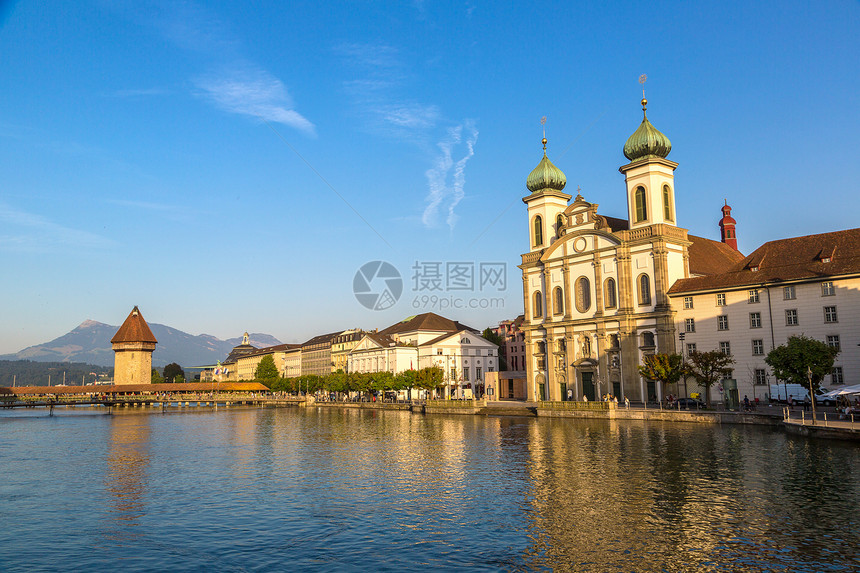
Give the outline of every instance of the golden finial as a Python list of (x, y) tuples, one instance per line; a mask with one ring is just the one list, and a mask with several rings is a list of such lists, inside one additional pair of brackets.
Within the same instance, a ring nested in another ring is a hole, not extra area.
[(645, 83), (647, 80), (647, 74), (642, 74), (639, 78), (639, 82), (642, 86), (643, 97), (641, 101), (642, 106), (643, 110), (643, 115), (647, 116), (647, 111), (646, 113), (647, 105), (647, 100), (645, 97)]
[(543, 135), (542, 142), (544, 153), (546, 153), (546, 143), (547, 145), (546, 130), (545, 125), (547, 120), (547, 116), (543, 116), (540, 121), (540, 122), (543, 127)]

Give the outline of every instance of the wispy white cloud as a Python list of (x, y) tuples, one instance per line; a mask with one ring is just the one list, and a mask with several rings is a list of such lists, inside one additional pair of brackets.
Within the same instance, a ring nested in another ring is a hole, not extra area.
[(280, 80), (263, 70), (247, 65), (245, 68), (201, 77), (195, 80), (196, 86), (202, 91), (202, 95), (218, 107), (228, 112), (249, 116), (267, 121), (280, 123), (303, 131), (311, 135), (315, 134), (315, 126), (293, 108), (293, 104), (286, 88)]
[[(437, 225), (438, 214), (443, 201), (448, 201), (446, 223), (453, 232), (458, 219), (455, 209), (465, 195), (465, 171), (466, 165), (473, 155), (478, 133), (473, 121), (467, 120), (461, 124), (448, 130), (447, 136), (437, 144), (440, 154), (434, 159), (433, 166), (425, 173), (428, 184), (427, 204), (422, 216), (422, 222), (427, 228)], [(462, 157), (455, 162), (453, 158), (454, 152), (465, 146)]]
[(112, 247), (116, 244), (113, 240), (85, 231), (64, 226), (54, 222), (42, 216), (19, 210), (0, 202), (0, 220), (3, 224), (4, 234), (0, 234), (0, 250), (18, 252), (42, 252), (89, 249), (106, 249)]

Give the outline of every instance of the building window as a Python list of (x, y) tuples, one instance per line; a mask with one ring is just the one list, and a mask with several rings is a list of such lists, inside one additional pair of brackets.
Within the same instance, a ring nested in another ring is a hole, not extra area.
[(783, 288), (783, 292), (784, 300), (793, 300), (796, 298), (795, 287), (793, 286), (787, 286)]
[(834, 323), (838, 322), (837, 317), (837, 313), (836, 306), (824, 306), (824, 321), (827, 323)]
[(749, 314), (750, 318), (750, 328), (762, 328), (761, 316), (761, 312), (753, 312)]
[(564, 313), (563, 290), (559, 287), (554, 288), (554, 315), (560, 315)]
[(840, 339), (839, 335), (829, 335), (826, 337), (828, 346), (837, 350), (837, 351), (841, 351)]
[(643, 274), (639, 276), (638, 283), (639, 305), (643, 306), (647, 306), (651, 304), (650, 280), (647, 274)]
[(730, 342), (728, 341), (722, 341), (720, 342), (719, 343), (719, 347), (721, 352), (727, 355), (731, 355), (731, 351)]
[(794, 326), (798, 325), (798, 314), (796, 309), (788, 309), (785, 311), (786, 321), (786, 326)]
[(758, 289), (752, 289), (748, 291), (748, 303), (758, 303), (759, 301), (759, 293)]
[(688, 355), (691, 353), (696, 352), (697, 348), (696, 343), (687, 343), (686, 346)]
[(539, 215), (535, 217), (533, 225), (534, 237), (534, 247), (542, 246), (543, 242), (542, 218)]
[(605, 308), (615, 308), (617, 304), (616, 289), (616, 284), (614, 278), (608, 278), (605, 282), (604, 291), (604, 295), (605, 299), (604, 304)]
[(540, 318), (543, 316), (542, 307), (542, 295), (540, 291), (535, 291), (533, 298), (534, 299), (533, 306), (533, 318)]
[(718, 293), (716, 296), (716, 305), (719, 306), (725, 306), (726, 304), (726, 297), (725, 293)]
[(718, 330), (723, 331), (727, 330), (729, 329), (728, 320), (728, 316), (724, 315), (722, 315), (717, 317), (718, 321)]
[(640, 222), (644, 221), (648, 218), (646, 202), (645, 191), (644, 187), (638, 186), (634, 193), (635, 215), (635, 221)]
[(641, 338), (643, 347), (655, 347), (654, 337), (654, 333), (648, 331), (644, 331)]
[(695, 319), (693, 318), (689, 318), (685, 319), (685, 332), (687, 333), (691, 333), (695, 332)]
[(832, 281), (827, 281), (822, 283), (821, 284), (822, 296), (831, 296), (835, 295), (835, 289)]
[(476, 367), (476, 379), (479, 383), (483, 381), (482, 378), (482, 367)]
[(755, 369), (754, 374), (755, 379), (754, 381), (755, 385), (766, 385), (767, 381), (767, 373), (765, 369)]
[(673, 221), (671, 201), (671, 191), (669, 185), (663, 185), (663, 198), (664, 218), (668, 221)]
[(764, 349), (763, 340), (759, 339), (754, 339), (756, 340), (752, 340), (752, 354), (755, 356), (760, 356), (764, 355)]
[(836, 385), (840, 385), (844, 383), (843, 372), (843, 368), (840, 366), (836, 366), (832, 368), (831, 375), (831, 384)]
[(684, 309), (692, 309), (694, 308), (693, 303), (693, 297), (691, 296), (685, 296), (684, 299)]
[(556, 235), (559, 239), (560, 238), (562, 234), (563, 224), (563, 218), (562, 214), (559, 214), (556, 219)]
[(583, 313), (589, 310), (591, 304), (590, 299), (590, 283), (587, 277), (581, 277), (576, 280), (575, 287), (575, 305), (578, 312)]

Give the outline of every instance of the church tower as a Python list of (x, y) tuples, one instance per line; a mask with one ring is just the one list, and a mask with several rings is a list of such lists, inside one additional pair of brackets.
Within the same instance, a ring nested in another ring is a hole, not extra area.
[(737, 241), (735, 229), (736, 221), (731, 216), (731, 207), (725, 202), (724, 206), (721, 208), (723, 216), (719, 223), (721, 231), (721, 241), (737, 251)]
[(671, 150), (671, 143), (668, 138), (653, 126), (647, 118), (647, 99), (642, 99), (643, 118), (642, 122), (635, 132), (630, 136), (624, 146), (623, 151), (630, 163), (619, 168), (625, 176), (627, 190), (629, 229), (633, 229), (660, 223), (676, 225), (676, 217), (674, 195), (674, 171), (678, 164), (665, 158)]
[(527, 186), (531, 194), (522, 200), (528, 207), (529, 232), (531, 252), (540, 251), (551, 245), (560, 235), (560, 231), (563, 226), (564, 212), (572, 195), (563, 192), (566, 182), (566, 178), (563, 172), (554, 165), (547, 157), (546, 150), (547, 139), (543, 138), (543, 157), (536, 168), (528, 175)]
[(115, 385), (132, 384), (151, 384), (152, 354), (156, 347), (157, 341), (136, 305), (111, 340), (112, 348), (115, 353), (114, 380)]

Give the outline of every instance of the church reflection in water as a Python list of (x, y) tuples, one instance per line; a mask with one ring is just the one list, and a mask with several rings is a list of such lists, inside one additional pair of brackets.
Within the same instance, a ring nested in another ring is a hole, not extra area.
[(110, 514), (119, 535), (125, 536), (132, 533), (125, 528), (138, 525), (138, 521), (144, 513), (144, 503), (143, 498), (146, 488), (146, 474), (150, 461), (150, 415), (119, 414), (111, 416), (110, 447), (107, 456), (107, 470), (105, 476), (105, 488), (111, 499)]

